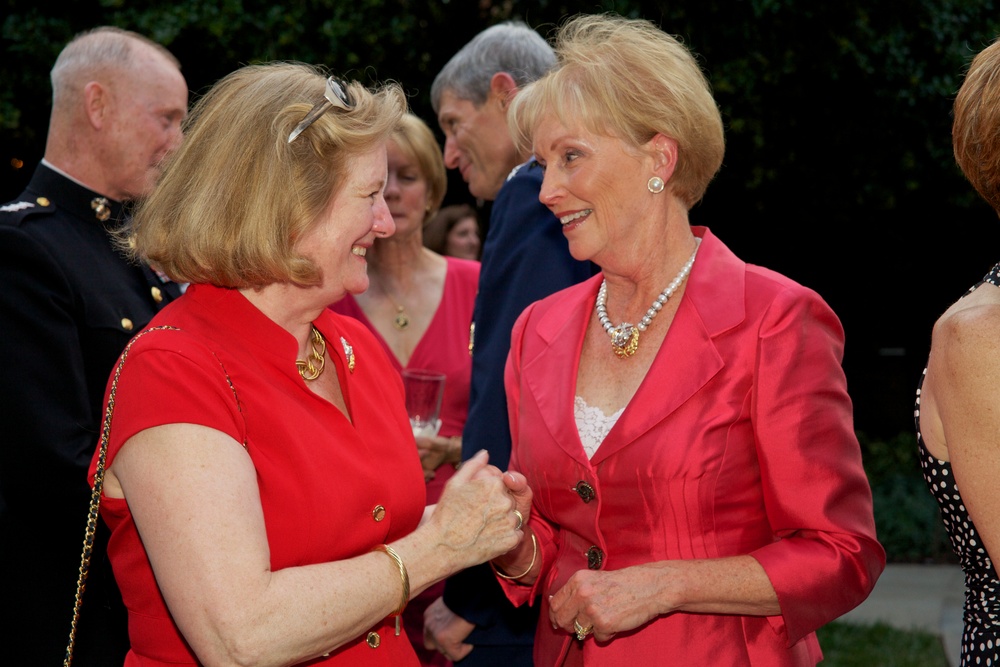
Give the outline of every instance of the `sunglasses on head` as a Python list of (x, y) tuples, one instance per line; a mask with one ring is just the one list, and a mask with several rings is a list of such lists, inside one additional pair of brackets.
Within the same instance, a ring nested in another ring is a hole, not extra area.
[(349, 111), (355, 107), (355, 103), (348, 91), (346, 82), (331, 75), (326, 81), (324, 99), (313, 107), (299, 124), (293, 129), (288, 138), (288, 143), (293, 142), (299, 135), (332, 107), (337, 107), (345, 111)]

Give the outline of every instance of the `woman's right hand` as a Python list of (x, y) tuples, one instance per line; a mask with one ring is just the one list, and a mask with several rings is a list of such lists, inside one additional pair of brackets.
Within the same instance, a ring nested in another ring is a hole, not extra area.
[(464, 463), (447, 483), (434, 511), (428, 522), (428, 529), (437, 531), (438, 545), (453, 554), (456, 571), (487, 561), (514, 548), (523, 536), (519, 520), (515, 512), (515, 500), (505, 484), (501, 471), (488, 464), (488, 452), (482, 450)]

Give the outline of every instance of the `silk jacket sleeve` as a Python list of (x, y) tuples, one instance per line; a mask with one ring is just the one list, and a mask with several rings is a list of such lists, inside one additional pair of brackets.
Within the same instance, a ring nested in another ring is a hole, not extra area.
[(829, 307), (812, 291), (787, 289), (777, 295), (766, 311), (757, 333), (758, 351), (751, 410), (766, 511), (776, 542), (751, 552), (766, 571), (778, 595), (785, 629), (791, 642), (852, 609), (867, 596), (885, 565), (884, 552), (876, 540), (871, 493), (862, 465), (860, 449), (853, 430), (852, 408), (842, 368), (843, 333), (838, 319)]

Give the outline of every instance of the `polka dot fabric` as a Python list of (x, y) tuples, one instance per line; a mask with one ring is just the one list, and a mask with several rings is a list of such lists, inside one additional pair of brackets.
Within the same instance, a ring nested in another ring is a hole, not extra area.
[[(940, 509), (941, 516), (953, 549), (958, 556), (966, 578), (966, 595), (964, 613), (964, 628), (961, 653), (961, 667), (1000, 667), (1000, 602), (997, 597), (1000, 584), (996, 571), (963, 502), (949, 462), (939, 460), (928, 452), (920, 432), (920, 395), (926, 368), (917, 391), (915, 414), (918, 448), (923, 476)], [(1000, 288), (1000, 264), (997, 264), (970, 292), (986, 281)]]

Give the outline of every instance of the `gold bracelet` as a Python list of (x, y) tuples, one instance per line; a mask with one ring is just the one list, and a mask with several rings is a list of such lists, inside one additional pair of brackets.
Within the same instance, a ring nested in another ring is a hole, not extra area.
[(372, 551), (381, 551), (388, 555), (395, 563), (398, 568), (402, 585), (402, 593), (400, 605), (391, 615), (396, 616), (400, 616), (408, 603), (410, 595), (410, 587), (407, 569), (398, 554), (388, 545), (383, 544), (375, 547)]
[(519, 575), (513, 576), (505, 574), (496, 567), (492, 561), (490, 561), (490, 565), (494, 572), (497, 576), (507, 580), (518, 580), (526, 576), (532, 569), (536, 561), (538, 549), (537, 546), (537, 541), (533, 531), (531, 534), (531, 539), (533, 546), (533, 552), (531, 561), (525, 571)]

